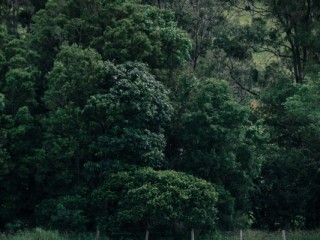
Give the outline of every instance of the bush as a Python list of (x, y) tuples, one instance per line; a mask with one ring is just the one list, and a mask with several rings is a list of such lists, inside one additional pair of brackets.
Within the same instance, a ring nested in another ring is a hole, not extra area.
[(56, 229), (60, 231), (75, 232), (82, 232), (86, 230), (86, 224), (88, 220), (85, 214), (86, 205), (86, 201), (83, 197), (76, 195), (70, 195), (62, 197), (55, 199), (49, 199), (45, 200), (40, 204), (36, 208), (36, 216), (37, 224), (43, 227), (52, 229)]

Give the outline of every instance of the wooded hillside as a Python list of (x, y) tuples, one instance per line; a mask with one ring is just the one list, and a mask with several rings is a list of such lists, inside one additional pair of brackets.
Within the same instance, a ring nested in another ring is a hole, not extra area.
[(10, 231), (39, 227), (67, 232), (82, 232), (100, 230), (106, 233), (155, 231), (172, 233), (177, 236), (187, 229), (194, 229), (202, 234), (216, 229), (229, 230), (244, 228), (271, 229), (314, 229), (320, 226), (320, 1), (312, 0), (95, 0), (2, 0), (0, 7), (0, 231)]

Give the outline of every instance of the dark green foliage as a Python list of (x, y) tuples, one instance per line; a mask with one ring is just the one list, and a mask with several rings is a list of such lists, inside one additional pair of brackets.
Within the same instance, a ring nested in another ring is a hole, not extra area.
[[(253, 181), (259, 174), (263, 158), (261, 151), (263, 146), (258, 143), (262, 141), (263, 134), (259, 126), (251, 123), (248, 118), (248, 110), (237, 103), (233, 98), (226, 82), (214, 80), (205, 80), (207, 81), (195, 82), (192, 89), (183, 113), (180, 113), (178, 127), (180, 128), (173, 130), (180, 138), (176, 140), (175, 152), (171, 155), (174, 167), (194, 174), (210, 181), (221, 187), (222, 196), (226, 197), (225, 201), (226, 206), (221, 202), (222, 214), (230, 214), (229, 218), (232, 218), (233, 211), (238, 210), (245, 212), (248, 210), (248, 195), (253, 186)], [(223, 224), (232, 226), (233, 222)], [(232, 211), (222, 210), (224, 208), (228, 208)], [(225, 221), (225, 217), (221, 217), (221, 221)], [(235, 205), (230, 203), (235, 201)]]
[[(13, 37), (6, 31), (6, 27), (1, 26), (1, 54), (2, 58), (0, 92), (1, 98), (0, 123), (0, 133), (1, 137), (0, 144), (1, 180), (2, 182), (0, 186), (1, 194), (0, 198), (1, 206), (1, 226), (12, 223), (14, 226), (18, 221), (20, 226), (24, 225), (30, 221), (30, 216), (28, 216), (36, 199), (36, 188), (34, 188), (34, 175), (38, 168), (37, 162), (34, 158), (34, 152), (40, 142), (39, 135), (39, 127), (37, 118), (33, 114), (37, 111), (36, 88), (36, 82), (38, 78), (38, 69), (32, 61), (37, 61), (37, 55), (27, 47), (26, 42), (21, 38)], [(24, 217), (19, 219), (19, 215)]]
[(316, 228), (320, 226), (319, 129), (319, 55), (320, 47), (318, 37), (320, 29), (319, 14), (320, 4), (314, 0), (259, 0), (254, 1), (188, 0), (167, 1), (117, 0), (20, 0), (6, 1), (0, 3), (0, 230), (12, 231), (39, 226), (67, 232), (95, 231), (98, 226), (112, 235), (119, 231), (139, 236), (147, 230), (164, 232), (178, 239), (184, 238), (182, 234), (193, 228), (201, 235), (215, 229), (235, 229), (251, 227), (275, 229), (282, 228)]
[(155, 81), (154, 77), (148, 73), (146, 67), (141, 64), (132, 63), (116, 66), (107, 62), (107, 74), (111, 76), (112, 86), (107, 94), (100, 94), (92, 96), (88, 101), (84, 109), (84, 114), (93, 126), (92, 130), (97, 131), (96, 146), (98, 148), (96, 154), (104, 159), (109, 165), (113, 162), (123, 162), (127, 164), (135, 164), (143, 166), (163, 167), (163, 163), (164, 159), (163, 150), (165, 146), (165, 139), (163, 133), (163, 128), (169, 123), (172, 113), (172, 108), (169, 102), (168, 94), (160, 82)]
[(21, 28), (25, 31), (30, 31), (31, 19), (34, 14), (41, 8), (43, 7), (47, 0), (23, 0), (25, 1), (18, 0), (14, 1), (6, 0), (2, 0), (0, 3), (1, 4), (0, 11), (0, 23), (7, 26), (9, 32), (13, 34), (18, 35), (20, 28)]
[(188, 59), (191, 45), (187, 35), (181, 30), (177, 28), (173, 20), (173, 15), (169, 12), (148, 6), (134, 5), (130, 3), (125, 3), (120, 6), (118, 1), (116, 4), (107, 4), (108, 14), (105, 19), (113, 19), (104, 31), (104, 57), (114, 60), (118, 62), (122, 62), (130, 60), (135, 60), (145, 62), (154, 68), (172, 68), (178, 66)]
[(265, 225), (274, 229), (280, 227), (302, 228), (303, 227), (314, 227), (318, 221), (316, 215), (312, 214), (317, 208), (314, 204), (319, 194), (317, 190), (319, 185), (318, 172), (318, 156), (319, 152), (317, 147), (319, 143), (318, 121), (318, 115), (319, 107), (315, 105), (318, 101), (318, 93), (319, 83), (311, 81), (301, 86), (292, 84), (285, 79), (283, 79), (271, 87), (272, 95), (266, 94), (263, 99), (264, 103), (263, 109), (265, 116), (265, 121), (268, 126), (271, 138), (273, 143), (270, 147), (270, 155), (267, 160), (263, 170), (259, 185), (260, 187), (258, 196), (255, 200), (256, 210), (260, 219), (257, 223), (261, 225)]
[(154, 68), (166, 69), (170, 69), (178, 66), (188, 59), (191, 44), (187, 34), (178, 28), (173, 20), (173, 15), (169, 12), (149, 6), (144, 6), (133, 1), (85, 1), (79, 2), (74, 0), (62, 1), (57, 0), (55, 1), (49, 1), (45, 9), (40, 10), (34, 18), (33, 30), (35, 33), (33, 38), (33, 44), (36, 49), (42, 52), (44, 68), (49, 69), (55, 54), (62, 43), (77, 44), (86, 47), (91, 47), (95, 49), (103, 56), (104, 60), (108, 59), (120, 63), (127, 61), (141, 61), (148, 64)]
[(70, 46), (63, 46), (57, 55), (52, 70), (47, 74), (48, 82), (48, 89), (45, 94), (45, 102), (49, 109), (53, 110), (61, 108), (71, 104), (81, 108), (83, 108), (88, 98), (98, 91), (105, 91), (108, 89), (103, 89), (103, 85), (107, 85), (105, 77), (105, 67), (100, 55), (94, 49), (83, 49), (75, 45)]
[(35, 213), (37, 219), (37, 223), (41, 226), (48, 228), (54, 229), (58, 229), (62, 231), (73, 231), (82, 232), (86, 229), (87, 217), (85, 213), (88, 204), (86, 199), (82, 196), (78, 195), (66, 195), (56, 199), (50, 199), (42, 201), (36, 208)]

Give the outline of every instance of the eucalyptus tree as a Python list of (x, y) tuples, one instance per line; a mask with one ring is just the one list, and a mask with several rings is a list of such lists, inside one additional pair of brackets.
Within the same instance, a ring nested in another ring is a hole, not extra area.
[(267, 33), (268, 33), (265, 38), (265, 46), (264, 50), (272, 53), (281, 58), (289, 63), (289, 68), (292, 72), (295, 83), (303, 83), (307, 74), (314, 65), (319, 65), (319, 45), (316, 39), (319, 32), (319, 20), (318, 16), (320, 11), (320, 5), (318, 1), (314, 0), (299, 0), (295, 1), (283, 0), (258, 0), (256, 1), (250, 1), (251, 3), (248, 9), (254, 12), (264, 20), (264, 27)]
[(178, 24), (178, 26), (185, 30), (190, 34), (192, 41), (192, 67), (194, 70), (198, 67), (200, 57), (205, 55), (208, 50), (212, 47), (213, 41), (219, 31), (220, 33), (226, 25), (226, 11), (230, 8), (233, 1), (207, 0), (187, 0), (169, 1), (165, 0), (155, 1), (145, 0), (143, 2), (157, 6), (163, 9), (171, 9), (175, 14), (175, 18)]

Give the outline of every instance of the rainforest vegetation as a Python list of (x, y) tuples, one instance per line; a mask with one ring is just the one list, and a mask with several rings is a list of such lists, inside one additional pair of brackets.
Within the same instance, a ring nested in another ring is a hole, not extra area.
[(264, 230), (294, 229), (317, 229), (320, 225), (320, 0), (51, 0), (1, 0), (0, 8), (0, 232), (8, 232), (39, 227), (64, 233), (91, 232), (100, 231), (111, 236), (118, 233), (134, 234), (149, 231), (165, 233), (177, 236), (194, 228), (199, 235), (217, 230), (224, 231), (249, 228)]

